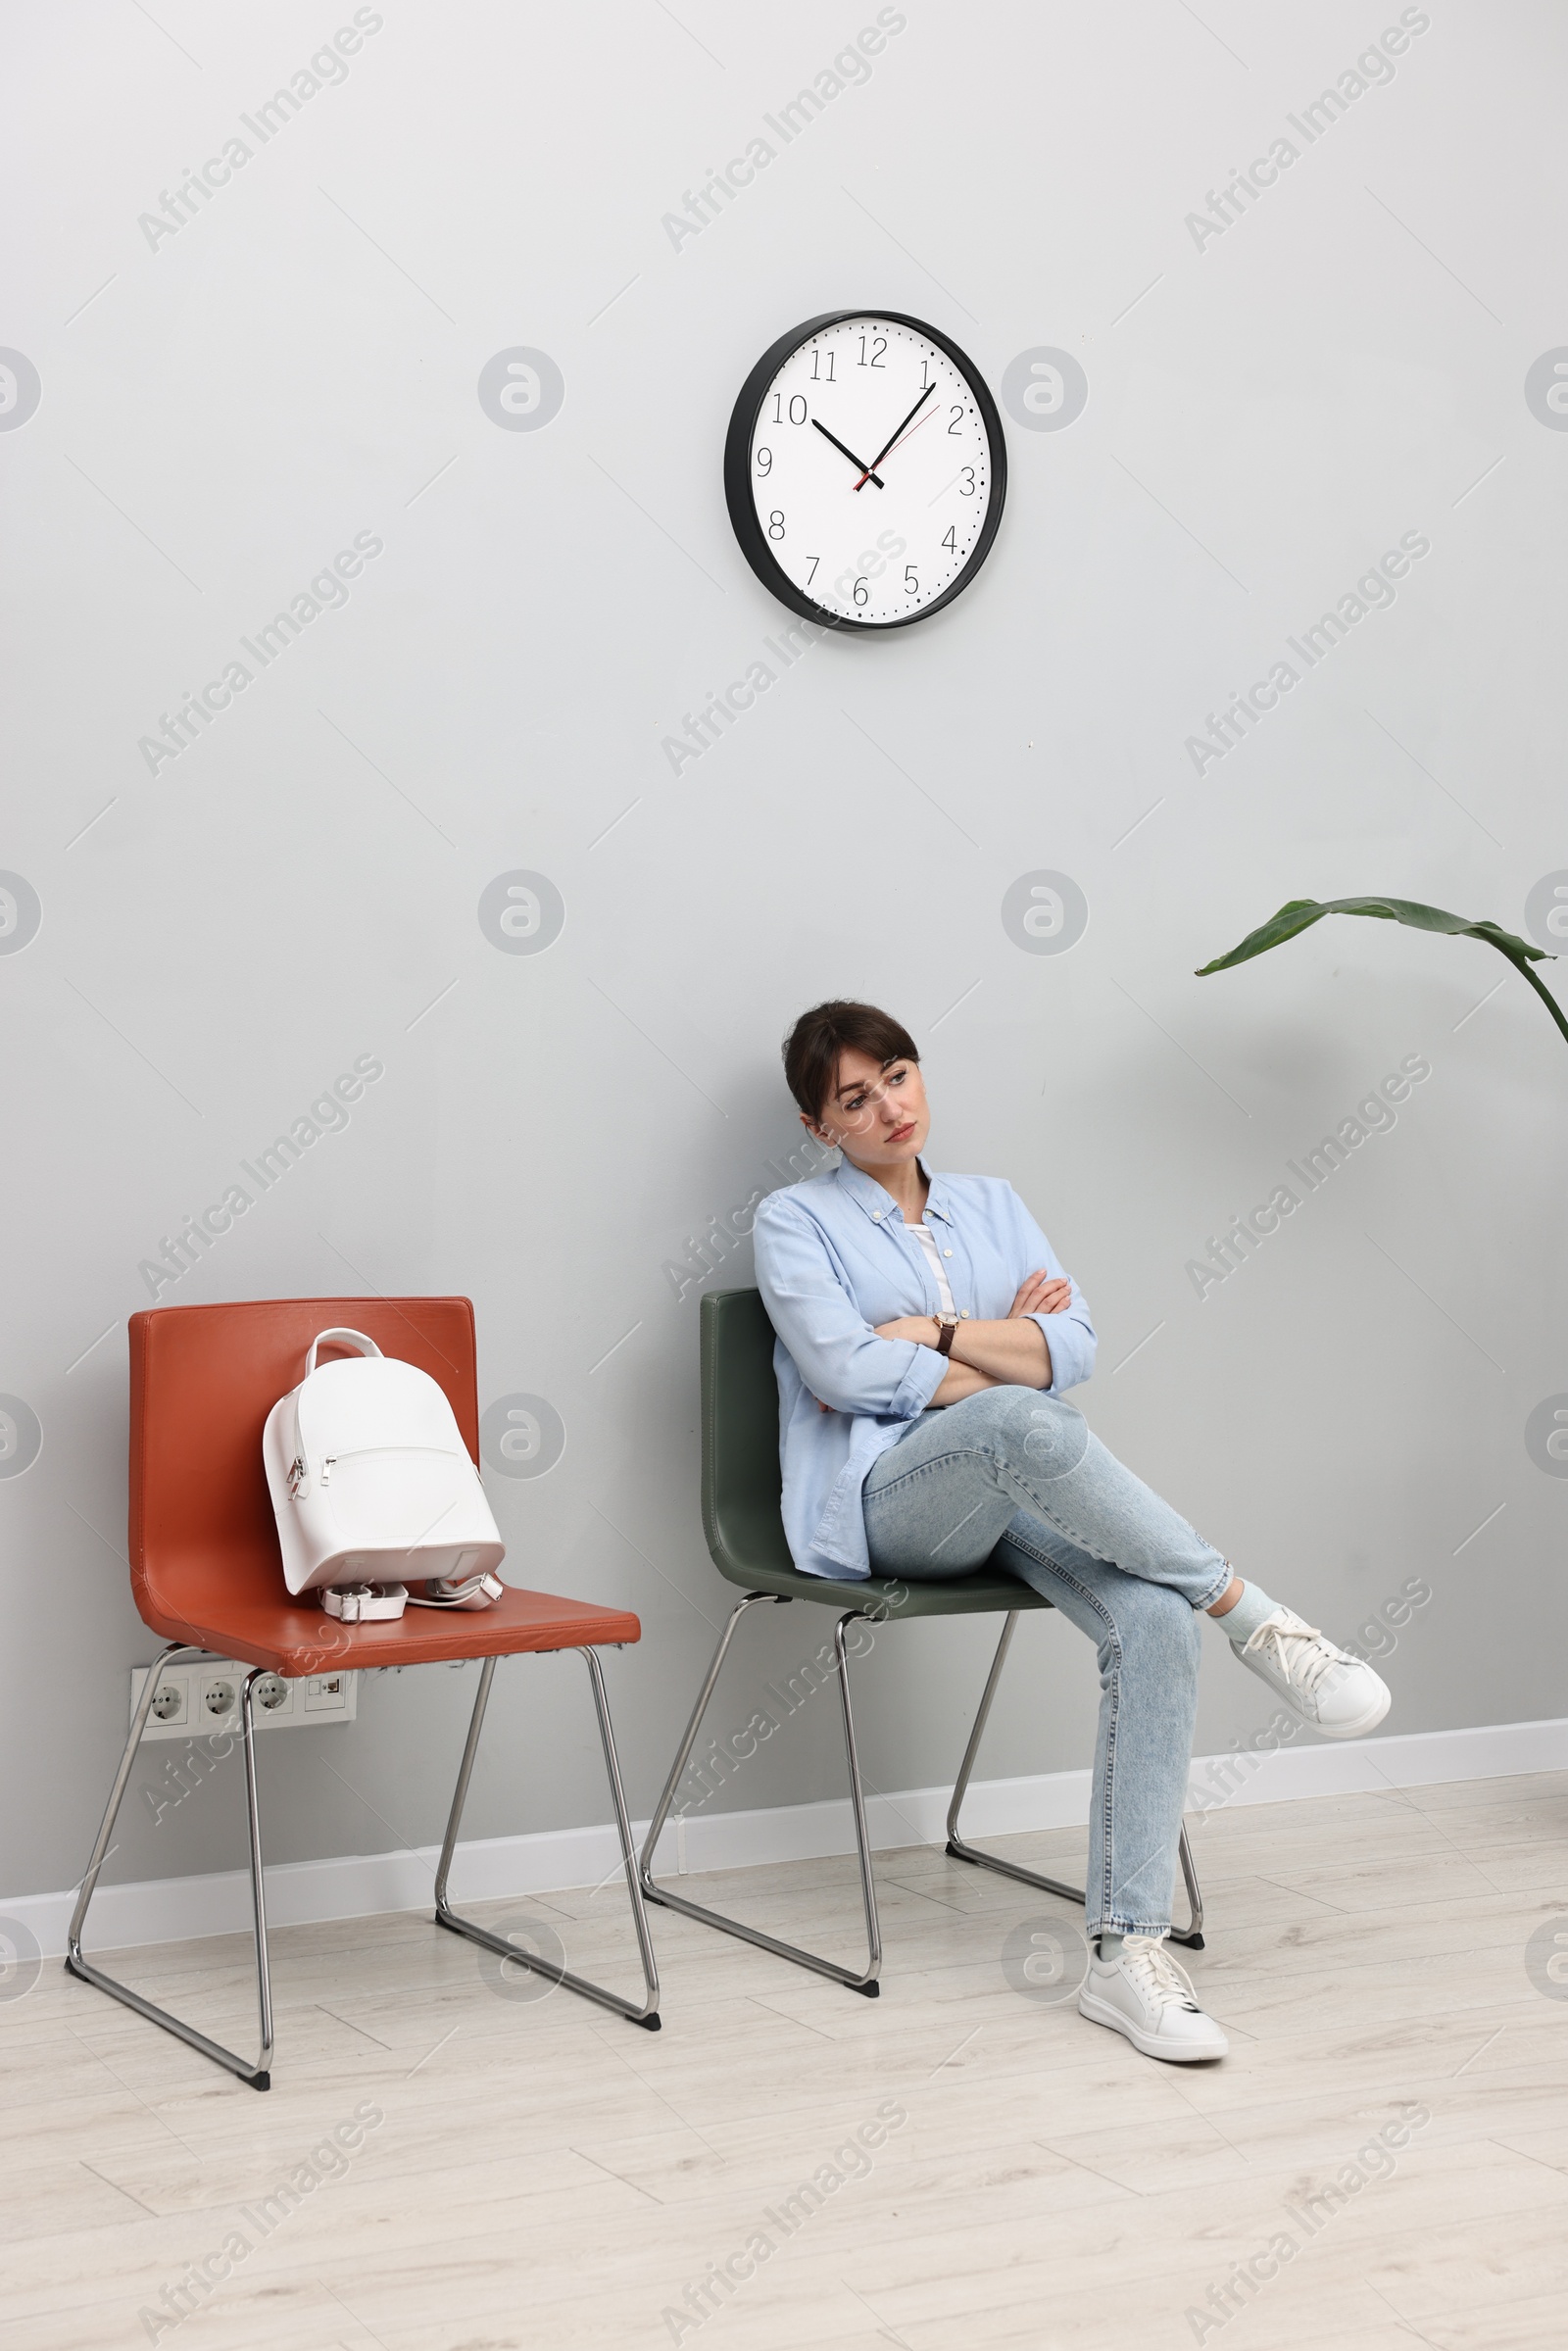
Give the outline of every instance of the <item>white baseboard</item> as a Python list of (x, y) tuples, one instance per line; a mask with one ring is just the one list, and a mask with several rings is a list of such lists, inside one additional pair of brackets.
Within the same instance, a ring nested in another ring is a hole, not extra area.
[[(1568, 1719), (1554, 1719), (1194, 1759), (1190, 1783), (1194, 1810), (1568, 1769)], [(661, 1876), (847, 1854), (855, 1845), (849, 1802), (844, 1800), (757, 1810), (687, 1814), (665, 1828), (656, 1861)], [(278, 1927), (430, 1907), (438, 1848), (274, 1865), (267, 1870), (268, 1923)], [(249, 1876), (237, 1871), (102, 1886), (94, 1902), (88, 1947), (96, 1951), (247, 1931), (250, 1923)], [(452, 1892), (460, 1904), (599, 1885), (619, 1868), (613, 1827), (608, 1825), (463, 1842), (454, 1865)], [(1083, 1824), (1087, 1817), (1090, 1773), (1077, 1771), (975, 1783), (965, 1805), (964, 1835), (986, 1837)], [(948, 1788), (915, 1789), (867, 1799), (868, 1828), (876, 1850), (944, 1841)], [(10, 1921), (27, 1928), (46, 1956), (62, 1955), (74, 1894), (67, 1892), (0, 1897), (0, 1930)], [(633, 1825), (639, 1843), (648, 1824)]]

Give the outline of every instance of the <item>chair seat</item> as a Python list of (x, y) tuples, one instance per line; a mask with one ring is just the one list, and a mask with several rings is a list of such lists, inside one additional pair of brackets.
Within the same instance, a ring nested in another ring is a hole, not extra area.
[(211, 1604), (175, 1614), (155, 1607), (141, 1594), (142, 1619), (159, 1635), (293, 1678), (333, 1669), (405, 1666), (637, 1641), (642, 1628), (635, 1613), (509, 1586), (493, 1606), (481, 1611), (410, 1608), (397, 1620), (346, 1625), (327, 1615), (314, 1599), (290, 1602), (253, 1596), (245, 1592), (209, 1593)]
[(723, 1507), (710, 1512), (708, 1530), (710, 1554), (725, 1579), (745, 1589), (845, 1608), (876, 1609), (878, 1615), (899, 1619), (1049, 1608), (1054, 1604), (1010, 1574), (987, 1567), (965, 1576), (906, 1583), (895, 1577), (833, 1580), (800, 1571), (793, 1563), (774, 1492), (764, 1490), (760, 1495), (727, 1496)]
[(837, 1581), (758, 1561), (752, 1568), (727, 1556), (717, 1563), (728, 1580), (749, 1590), (829, 1605), (870, 1611), (890, 1620), (1052, 1608), (1054, 1603), (1008, 1573), (985, 1568), (967, 1576), (932, 1581), (900, 1582), (895, 1576)]

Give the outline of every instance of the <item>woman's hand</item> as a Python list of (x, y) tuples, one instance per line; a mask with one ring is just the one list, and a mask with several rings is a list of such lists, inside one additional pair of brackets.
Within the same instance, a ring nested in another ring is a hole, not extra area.
[(1038, 1269), (1028, 1276), (1020, 1288), (1008, 1312), (1008, 1319), (1039, 1313), (1053, 1313), (1064, 1311), (1071, 1303), (1071, 1283), (1067, 1278), (1051, 1276), (1045, 1269)]

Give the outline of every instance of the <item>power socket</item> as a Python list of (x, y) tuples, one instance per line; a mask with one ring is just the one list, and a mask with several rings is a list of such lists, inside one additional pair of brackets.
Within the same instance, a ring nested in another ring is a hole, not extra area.
[[(214, 1657), (166, 1668), (143, 1734), (144, 1742), (242, 1733), (241, 1689), (252, 1667), (240, 1662)], [(357, 1719), (357, 1672), (341, 1670), (292, 1680), (267, 1673), (257, 1683), (253, 1698), (253, 1719), (257, 1730), (348, 1722)], [(142, 1695), (150, 1667), (131, 1671), (130, 1709), (132, 1721)]]
[(183, 1727), (185, 1722), (188, 1692), (183, 1682), (172, 1677), (166, 1677), (153, 1702), (150, 1718), (160, 1724)]

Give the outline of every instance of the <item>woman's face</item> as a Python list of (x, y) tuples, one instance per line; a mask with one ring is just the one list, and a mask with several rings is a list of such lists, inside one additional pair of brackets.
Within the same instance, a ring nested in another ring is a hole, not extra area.
[(919, 1065), (904, 1058), (880, 1065), (866, 1053), (851, 1048), (841, 1055), (833, 1088), (816, 1122), (803, 1117), (803, 1123), (821, 1140), (842, 1149), (854, 1164), (870, 1171), (917, 1161), (929, 1134), (930, 1116)]

